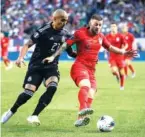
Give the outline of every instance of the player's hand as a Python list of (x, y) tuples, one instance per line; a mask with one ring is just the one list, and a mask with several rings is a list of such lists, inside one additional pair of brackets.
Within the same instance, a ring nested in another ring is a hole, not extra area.
[(125, 55), (129, 57), (136, 57), (138, 55), (137, 50), (127, 50), (129, 51), (125, 51), (124, 54)]
[(55, 58), (53, 57), (55, 56), (52, 56), (48, 57), (44, 59), (43, 59), (42, 63), (48, 63), (53, 62)]
[(23, 59), (18, 58), (15, 63), (17, 67), (21, 68), (22, 66), (26, 66), (26, 65)]

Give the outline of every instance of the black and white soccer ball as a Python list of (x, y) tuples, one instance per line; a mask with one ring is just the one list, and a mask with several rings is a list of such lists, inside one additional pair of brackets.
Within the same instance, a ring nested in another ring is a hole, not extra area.
[(114, 119), (110, 116), (106, 115), (102, 116), (101, 116), (99, 120), (97, 122), (97, 128), (100, 130), (98, 131), (105, 132), (110, 132), (114, 129), (115, 125)]

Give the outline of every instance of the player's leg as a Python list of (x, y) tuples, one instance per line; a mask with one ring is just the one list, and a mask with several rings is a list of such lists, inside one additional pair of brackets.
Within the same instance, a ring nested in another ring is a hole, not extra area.
[(125, 58), (125, 64), (124, 68), (125, 78), (129, 77), (128, 76), (128, 62), (126, 56)]
[(13, 65), (8, 58), (8, 53), (7, 49), (3, 50), (2, 48), (2, 58), (4, 63), (6, 67), (6, 71), (7, 70), (11, 69)]
[(125, 78), (124, 68), (125, 64), (124, 59), (121, 59), (117, 61), (117, 66), (119, 70), (120, 78), (120, 90), (124, 90)]
[(87, 109), (88, 94), (90, 87), (89, 75), (88, 72), (85, 67), (81, 64), (74, 64), (72, 67), (71, 72), (71, 76), (75, 83), (80, 89), (78, 93), (78, 98), (80, 106), (79, 107), (78, 120), (76, 120), (74, 124), (76, 127), (83, 126), (87, 125), (90, 121), (89, 117), (86, 117), (86, 115), (90, 113), (92, 110), (88, 108)]
[(24, 104), (32, 97), (34, 93), (37, 89), (41, 83), (42, 81), (42, 76), (37, 73), (38, 72), (32, 71), (28, 71), (25, 77), (24, 84), (23, 83), (24, 91), (20, 93), (12, 107), (6, 112), (3, 115), (1, 119), (2, 124), (3, 123), (6, 123), (10, 118), (12, 116), (17, 112), (18, 108), (19, 108)]
[(110, 66), (110, 68), (112, 73), (116, 78), (119, 83), (119, 74), (116, 62), (116, 60), (111, 59), (109, 60)]
[(87, 107), (90, 108), (91, 108), (92, 103), (96, 92), (97, 87), (97, 83), (95, 78), (95, 74), (94, 76), (95, 72), (90, 72), (90, 79), (91, 87), (89, 91), (88, 96)]
[(132, 76), (130, 77), (134, 78), (135, 76), (135, 71), (132, 64), (131, 63), (131, 59), (128, 59), (128, 67), (130, 70), (132, 74)]
[(37, 106), (36, 104), (36, 108), (35, 108), (33, 113), (32, 114), (32, 115), (27, 118), (28, 122), (36, 125), (39, 125), (39, 123), (35, 122), (35, 117), (39, 117), (38, 116), (46, 107), (51, 101), (57, 89), (57, 87), (59, 80), (59, 74), (58, 70), (54, 68), (55, 69), (47, 70), (49, 71), (44, 70), (43, 74), (45, 79), (44, 84), (46, 88), (46, 90), (42, 95), (39, 100)]

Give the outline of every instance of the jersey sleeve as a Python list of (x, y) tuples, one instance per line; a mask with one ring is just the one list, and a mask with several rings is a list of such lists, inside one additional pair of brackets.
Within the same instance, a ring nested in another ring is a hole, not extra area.
[(46, 31), (50, 26), (49, 24), (45, 24), (37, 30), (35, 30), (37, 31), (33, 33), (35, 34), (32, 34), (30, 38), (34, 43), (38, 43), (41, 37)]
[[(111, 45), (111, 44), (104, 35), (103, 37), (102, 35), (103, 40), (102, 38), (102, 45), (106, 50), (110, 50), (109, 49)], [(107, 35), (107, 37), (108, 37), (108, 36)]]
[(70, 46), (71, 46), (75, 43), (79, 41), (79, 32), (77, 30), (72, 37), (66, 40), (67, 45)]
[(39, 41), (41, 33), (40, 35), (40, 33), (38, 29), (34, 34), (31, 35), (30, 39), (35, 43), (37, 43)]

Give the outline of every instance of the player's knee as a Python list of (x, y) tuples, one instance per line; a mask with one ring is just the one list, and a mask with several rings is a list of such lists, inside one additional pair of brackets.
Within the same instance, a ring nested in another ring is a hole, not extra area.
[(50, 91), (55, 92), (57, 89), (58, 83), (53, 81), (51, 82), (47, 85), (47, 91), (49, 92)]
[(49, 86), (49, 83), (54, 82), (58, 83), (58, 78), (55, 76), (53, 76), (49, 78), (45, 81), (44, 85), (47, 87), (48, 84)]
[(96, 90), (91, 88), (90, 90), (89, 88), (88, 97), (93, 99), (95, 95), (96, 91)]
[(115, 73), (117, 71), (117, 67), (112, 67), (111, 70), (112, 73)]
[(79, 85), (80, 89), (82, 87), (88, 87), (90, 90), (91, 85), (89, 80), (88, 79), (84, 79), (80, 81), (78, 85)]
[(124, 69), (122, 69), (124, 68), (120, 69), (120, 74), (122, 77), (125, 73), (124, 74)]
[(30, 90), (34, 92), (37, 90), (35, 85), (29, 84), (25, 84), (24, 88), (28, 90)]
[(51, 101), (57, 89), (57, 85), (59, 85), (57, 83), (52, 81), (53, 82), (50, 82), (47, 86), (47, 90), (46, 91), (40, 99), (40, 103), (41, 102), (46, 105), (48, 105)]

